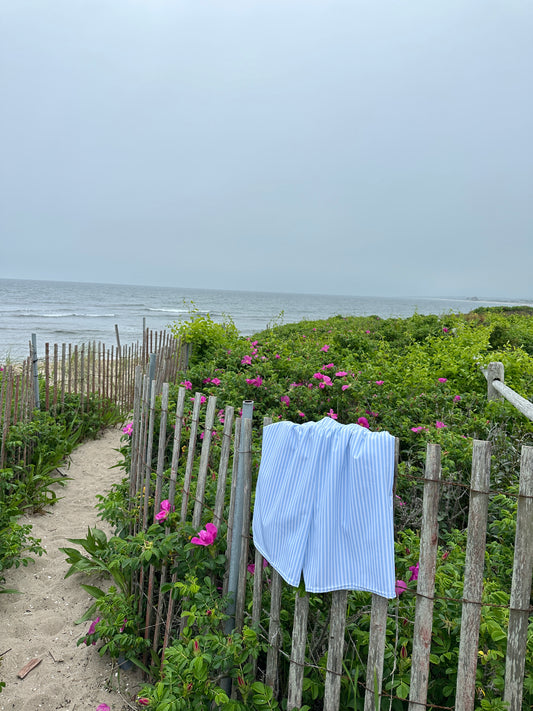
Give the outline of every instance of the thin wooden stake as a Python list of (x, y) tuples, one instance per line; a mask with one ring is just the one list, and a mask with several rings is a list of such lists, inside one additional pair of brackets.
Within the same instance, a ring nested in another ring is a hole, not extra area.
[(426, 706), (429, 675), (429, 660), (431, 645), (436, 564), (438, 541), (438, 521), (439, 489), (441, 473), (440, 446), (433, 444), (427, 444), (422, 523), (421, 529), (419, 567), (415, 616), (410, 690), (408, 711), (419, 711)]
[(510, 603), (510, 611), (506, 658), (504, 702), (509, 705), (509, 711), (520, 711), (522, 703), (527, 642), (533, 567), (533, 446), (523, 446), (521, 452), (520, 480), (515, 540), (513, 572)]
[(289, 670), (288, 689), (287, 709), (300, 708), (302, 701), (304, 670), (306, 644), (307, 640), (307, 624), (309, 609), (309, 595), (306, 593), (301, 594), (297, 590), (295, 598), (294, 620), (293, 624), (291, 658)]
[(474, 440), (473, 445), (472, 471), (468, 525), (468, 532), (465, 567), (461, 626), (455, 706), (456, 711), (471, 711), (474, 707), (479, 633), (483, 584), (484, 559), (485, 555), (488, 506), (490, 479), (490, 466), (491, 446), (489, 442)]

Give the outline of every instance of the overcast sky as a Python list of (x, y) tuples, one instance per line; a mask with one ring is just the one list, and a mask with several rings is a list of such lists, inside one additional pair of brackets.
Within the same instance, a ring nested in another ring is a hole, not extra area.
[(0, 277), (167, 285), (171, 286), (387, 296), (432, 295), (533, 298), (533, 3), (523, 0), (0, 0)]

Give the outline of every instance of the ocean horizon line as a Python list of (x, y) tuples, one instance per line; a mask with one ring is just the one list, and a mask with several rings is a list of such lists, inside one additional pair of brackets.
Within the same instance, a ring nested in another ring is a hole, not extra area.
[(177, 290), (207, 292), (219, 292), (243, 294), (263, 294), (285, 296), (308, 296), (363, 299), (412, 300), (421, 299), (430, 301), (435, 300), (469, 302), (497, 302), (507, 301), (511, 303), (522, 302), (526, 305), (533, 302), (533, 297), (500, 295), (456, 295), (400, 294), (388, 295), (359, 293), (306, 291), (285, 291), (258, 289), (240, 289), (224, 287), (198, 287), (175, 285), (122, 282), (86, 281), (71, 280), (0, 277), (0, 282), (29, 282), (39, 284), (57, 284), (97, 286), (108, 286), (122, 288), (143, 288), (169, 290)]

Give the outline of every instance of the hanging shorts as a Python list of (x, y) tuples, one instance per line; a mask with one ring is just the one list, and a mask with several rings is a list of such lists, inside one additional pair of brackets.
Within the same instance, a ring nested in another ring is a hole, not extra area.
[(297, 587), (303, 575), (306, 590), (310, 592), (325, 592), (344, 589), (369, 591), (387, 598), (395, 598), (393, 499), (395, 440), (387, 431), (373, 432), (356, 424), (342, 425), (329, 417), (320, 421), (298, 424), (284, 421), (267, 426), (263, 432), (262, 452), (255, 497), (253, 520), (253, 544), (286, 582)]

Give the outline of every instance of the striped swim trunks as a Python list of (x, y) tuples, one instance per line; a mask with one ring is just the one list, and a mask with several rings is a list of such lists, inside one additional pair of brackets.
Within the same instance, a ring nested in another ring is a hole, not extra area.
[(298, 587), (303, 573), (306, 591), (325, 592), (344, 589), (369, 591), (387, 598), (395, 598), (393, 498), (395, 438), (386, 431), (373, 432), (356, 424), (342, 425), (329, 417), (318, 421), (299, 424), (282, 421), (264, 428), (261, 460), (256, 489), (253, 519), (253, 537), (255, 546), (287, 583)]

